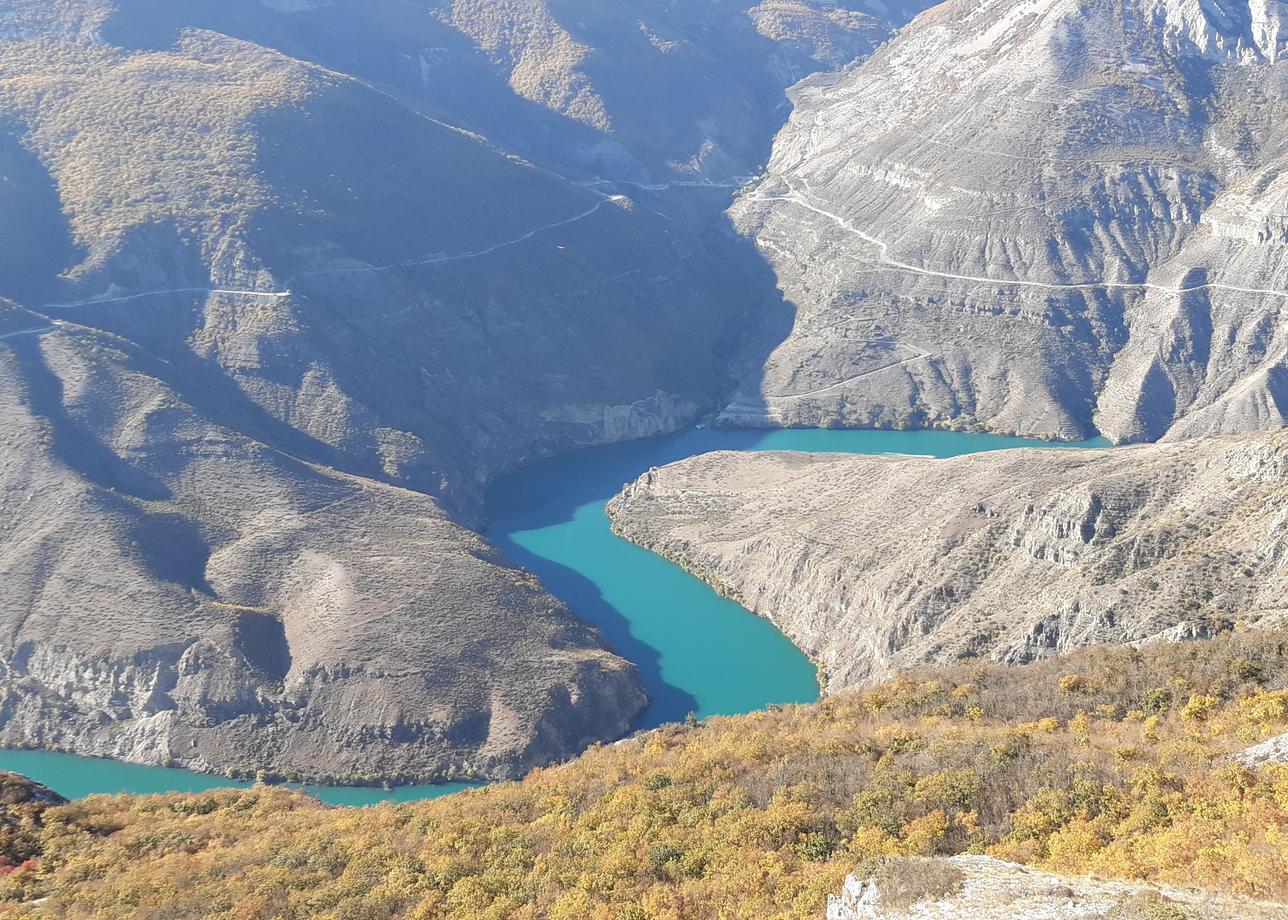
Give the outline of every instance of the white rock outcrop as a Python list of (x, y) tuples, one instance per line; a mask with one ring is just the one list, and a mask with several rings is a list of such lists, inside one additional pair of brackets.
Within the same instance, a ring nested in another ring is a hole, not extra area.
[(1282, 734), (1247, 749), (1240, 754), (1238, 760), (1248, 766), (1277, 765), (1288, 764), (1288, 734)]
[[(1058, 876), (984, 856), (957, 856), (946, 861), (962, 873), (962, 888), (950, 896), (919, 901), (901, 909), (884, 905), (878, 884), (850, 875), (840, 895), (829, 896), (826, 920), (1106, 920), (1114, 915), (1115, 908), (1134, 899), (1153, 899), (1198, 920), (1281, 920), (1288, 915), (1287, 906), (1172, 888), (1162, 888), (1134, 883)], [(1129, 913), (1129, 917), (1148, 915)]]

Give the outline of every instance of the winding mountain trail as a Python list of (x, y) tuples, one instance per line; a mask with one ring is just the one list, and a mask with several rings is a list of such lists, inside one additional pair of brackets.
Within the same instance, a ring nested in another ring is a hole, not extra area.
[(753, 176), (736, 176), (724, 182), (713, 182), (709, 180), (676, 180), (671, 182), (647, 184), (629, 180), (598, 178), (577, 183), (582, 187), (593, 188), (604, 186), (625, 186), (651, 192), (663, 192), (675, 188), (730, 189), (741, 189), (759, 177)]
[(7, 340), (30, 335), (37, 335), (52, 331), (57, 327), (53, 323), (45, 326), (22, 329), (0, 334), (0, 340)]
[(485, 248), (454, 254), (443, 254), (422, 259), (405, 261), (378, 266), (362, 266), (350, 268), (339, 268), (321, 269), (302, 272), (288, 278), (285, 285), (288, 289), (296, 282), (302, 279), (331, 275), (378, 272), (406, 268), (446, 264), (479, 258), (524, 242), (544, 232), (581, 221), (593, 215), (606, 205), (631, 200), (623, 195), (606, 196), (586, 210), (570, 217), (543, 225), (514, 238)]
[(1022, 287), (1062, 291), (1120, 289), (1153, 290), (1176, 296), (1202, 290), (1213, 290), (1278, 297), (1288, 300), (1288, 292), (1272, 289), (1243, 287), (1212, 281), (1176, 287), (1149, 282), (1101, 281), (1060, 283), (1015, 279), (1004, 279), (975, 275), (936, 271), (892, 258), (888, 255), (889, 244), (879, 238), (868, 233), (848, 219), (815, 204), (808, 199), (815, 197), (807, 191), (803, 192), (789, 183), (790, 195), (756, 196), (751, 200), (758, 202), (776, 201), (794, 204), (829, 219), (842, 229), (878, 249), (877, 261), (888, 268), (922, 276), (1000, 286)]
[(424, 259), (410, 260), (376, 266), (359, 266), (344, 268), (327, 268), (300, 272), (287, 279), (282, 291), (260, 291), (236, 289), (187, 287), (155, 290), (111, 297), (103, 296), (78, 301), (43, 305), (45, 310), (66, 310), (103, 305), (129, 302), (150, 297), (182, 294), (243, 296), (272, 299), (286, 298), (293, 295), (292, 287), (297, 281), (326, 276), (384, 272), (398, 269), (446, 264), (480, 258), (531, 239), (547, 231), (575, 223), (590, 217), (599, 211), (607, 204), (617, 204), (630, 200), (626, 195), (613, 195), (604, 197), (591, 207), (575, 215), (534, 228), (517, 237), (483, 248), (460, 253), (435, 255)]
[(44, 305), (43, 309), (56, 310), (64, 310), (133, 301), (150, 297), (183, 294), (248, 296), (266, 298), (282, 298), (290, 296), (291, 291), (267, 292), (248, 290), (213, 288), (186, 287), (184, 288), (160, 289), (119, 296), (101, 296), (73, 302), (48, 304)]
[(932, 357), (933, 353), (928, 351), (924, 351), (910, 357), (859, 373), (830, 384), (825, 385), (803, 393), (783, 394), (779, 395), (769, 394), (762, 394), (761, 398), (768, 400), (784, 400), (801, 399), (816, 396), (842, 388), (852, 383), (875, 375), (890, 370)]

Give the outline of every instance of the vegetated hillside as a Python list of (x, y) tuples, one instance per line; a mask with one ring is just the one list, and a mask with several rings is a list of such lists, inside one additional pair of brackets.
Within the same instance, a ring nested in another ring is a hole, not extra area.
[[(638, 676), (598, 635), (465, 528), (478, 523), (483, 487), (498, 472), (545, 452), (671, 430), (717, 402), (745, 336), (782, 312), (770, 276), (746, 245), (721, 227), (718, 202), (660, 207), (573, 181), (441, 116), (437, 108), (341, 66), (398, 35), (393, 6), (228, 3), (146, 8), (107, 0), (17, 0), (0, 8), (0, 290), (0, 375), (13, 435), (0, 450), (11, 510), (0, 529), (0, 689), (7, 701), (0, 739), (207, 769), (268, 770), (322, 777), (510, 776), (622, 732), (644, 702)], [(250, 40), (271, 21), (318, 62)], [(28, 496), (47, 488), (59, 501), (38, 506)], [(209, 18), (245, 28), (224, 35)]]
[(945, 459), (782, 453), (710, 453), (648, 472), (608, 505), (616, 532), (677, 562), (773, 622), (819, 663), (830, 689), (853, 687), (926, 663), (948, 663), (968, 654), (1018, 663), (1096, 643), (1137, 641), (1160, 635), (1202, 635), (1222, 620), (1250, 625), (1283, 624), (1288, 616), (1288, 434), (1282, 431), (1107, 450), (1009, 450)]
[(922, 14), (868, 61), (838, 79), (813, 81), (795, 90), (796, 111), (778, 137), (766, 176), (735, 204), (734, 217), (773, 263), (787, 297), (800, 311), (793, 331), (725, 413), (740, 424), (963, 425), (1074, 439), (1099, 430), (1118, 442), (1283, 426), (1288, 360), (1282, 313), (1288, 301), (1288, 185), (1281, 179), (1288, 150), (1288, 6), (1281, 0), (1241, 0), (1197, 5), (1179, 0), (951, 0)]
[(1288, 634), (1247, 632), (1201, 642), (1095, 649), (1019, 669), (981, 662), (913, 674), (865, 692), (693, 726), (668, 726), (508, 783), (424, 803), (349, 810), (327, 808), (302, 794), (272, 788), (152, 797), (97, 797), (43, 812), (37, 863), (3, 877), (0, 892), (10, 902), (43, 898), (30, 915), (69, 917), (259, 917), (576, 918), (817, 918), (854, 866), (872, 857), (984, 853), (1057, 871), (1197, 886), (1288, 902), (1288, 868), (1283, 859), (1288, 765), (1244, 766), (1230, 756), (1288, 726)]
[(42, 849), (41, 835), (44, 814), (49, 808), (67, 803), (66, 799), (44, 786), (17, 774), (0, 774), (0, 874), (25, 866), (30, 869)]
[(785, 88), (816, 69), (838, 69), (865, 55), (929, 1), (911, 0), (871, 5), (857, 0), (721, 0), (696, 4), (641, 0), (344, 0), (282, 3), (269, 0), (232, 0), (216, 5), (188, 0), (118, 0), (119, 11), (106, 23), (106, 34), (129, 47), (168, 48), (185, 27), (208, 29), (245, 39), (373, 81), (430, 106), (436, 114), (480, 132), (531, 157), (608, 178), (642, 182), (678, 179), (722, 182), (757, 172), (768, 156), (770, 139), (787, 115)]

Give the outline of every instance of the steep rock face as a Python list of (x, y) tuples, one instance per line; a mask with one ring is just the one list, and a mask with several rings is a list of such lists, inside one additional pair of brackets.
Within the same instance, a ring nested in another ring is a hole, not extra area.
[(1288, 206), (1282, 175), (1288, 153), (1287, 68), (1283, 0), (1076, 2), (1069, 0), (948, 2), (921, 15), (867, 62), (842, 77), (808, 81), (795, 91), (796, 111), (777, 139), (766, 177), (734, 204), (733, 217), (759, 244), (799, 312), (792, 333), (726, 411), (726, 420), (744, 424), (974, 424), (1032, 435), (1078, 437), (1097, 429), (1121, 442), (1276, 427), (1284, 423), (1288, 248), (1283, 235)]
[(649, 472), (608, 505), (616, 532), (683, 565), (774, 623), (820, 663), (830, 690), (852, 687), (916, 666), (976, 655), (1020, 663), (1093, 643), (1143, 641), (1177, 628), (1200, 635), (1221, 619), (1251, 624), (1281, 622), (1288, 613), (1284, 561), (1288, 556), (1288, 434), (1277, 433), (1100, 451), (1018, 450), (939, 460), (833, 455), (712, 453)]
[(601, 637), (546, 594), (533, 577), (504, 565), (480, 537), (456, 525), (429, 496), (310, 464), (203, 417), (155, 373), (159, 361), (100, 332), (65, 322), (42, 330), (12, 316), (0, 348), (0, 412), (7, 441), (0, 473), (0, 740), (206, 770), (275, 770), (311, 778), (512, 776), (624, 731), (646, 698), (635, 668), (608, 651)]

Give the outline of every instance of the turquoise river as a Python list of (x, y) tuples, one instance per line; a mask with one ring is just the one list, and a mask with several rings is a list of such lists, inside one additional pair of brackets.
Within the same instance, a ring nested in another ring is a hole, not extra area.
[[(772, 704), (813, 701), (819, 694), (811, 663), (766, 620), (719, 596), (701, 581), (672, 564), (613, 535), (603, 505), (623, 486), (650, 468), (712, 450), (788, 450), (944, 457), (1004, 448), (1069, 446), (989, 435), (946, 432), (800, 429), (757, 431), (691, 429), (669, 436), (595, 448), (538, 461), (498, 480), (489, 493), (487, 536), (513, 560), (539, 575), (551, 592), (602, 629), (616, 650), (639, 666), (652, 700), (634, 727), (647, 728), (686, 717), (746, 713)], [(238, 785), (222, 777), (48, 752), (0, 750), (0, 769), (21, 772), (72, 798), (96, 793), (190, 791)], [(465, 788), (459, 784), (382, 789), (304, 786), (333, 805), (362, 805), (385, 800), (405, 801), (434, 797)], [(1103, 440), (1071, 446), (1102, 446)]]

